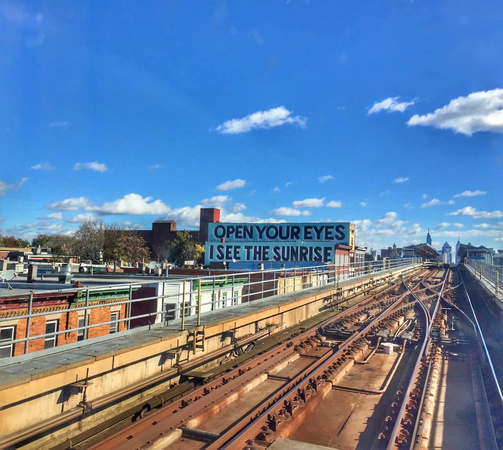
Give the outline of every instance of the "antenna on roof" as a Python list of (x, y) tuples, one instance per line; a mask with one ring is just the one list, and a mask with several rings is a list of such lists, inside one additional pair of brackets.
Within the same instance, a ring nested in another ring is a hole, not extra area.
[(12, 290), (13, 289), (11, 285), (10, 285), (8, 281), (10, 281), (17, 277), (15, 270), (6, 270), (1, 272), (0, 273), (0, 277), (1, 281), (6, 283), (8, 287), (8, 289)]

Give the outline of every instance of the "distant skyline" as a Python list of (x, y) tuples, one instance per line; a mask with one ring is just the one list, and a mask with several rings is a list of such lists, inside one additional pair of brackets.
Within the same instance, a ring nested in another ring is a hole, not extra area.
[(198, 229), (200, 207), (219, 207), (225, 222), (287, 222), (348, 221), (356, 224), (358, 245), (377, 249), (425, 242), (428, 228), (437, 250), (447, 241), (454, 248), (457, 241), (503, 249), (503, 74), (503, 10), (499, 1), (474, 2), (466, 0), (438, 2), (427, 0), (345, 4), (310, 0), (261, 0), (245, 4), (221, 0), (205, 2), (145, 1), (117, 5), (106, 2), (54, 2), (3, 1), (0, 8), (0, 145), (3, 152), (0, 173), (0, 233), (30, 240), (40, 234), (72, 234), (83, 221), (98, 219), (136, 229), (149, 229), (156, 219), (174, 219), (179, 229)]

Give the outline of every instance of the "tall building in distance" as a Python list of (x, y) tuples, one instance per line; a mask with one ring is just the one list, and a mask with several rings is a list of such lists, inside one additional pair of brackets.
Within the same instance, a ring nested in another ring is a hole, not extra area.
[(431, 246), (432, 246), (432, 239), (428, 228), (428, 232), (426, 238), (426, 243)]
[(452, 248), (447, 241), (443, 244), (442, 249), (442, 262), (446, 264), (451, 264), (452, 262)]

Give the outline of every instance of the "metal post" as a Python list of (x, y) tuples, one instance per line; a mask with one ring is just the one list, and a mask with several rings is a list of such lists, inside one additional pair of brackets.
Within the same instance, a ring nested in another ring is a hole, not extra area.
[(84, 339), (87, 339), (88, 337), (88, 327), (89, 323), (88, 317), (89, 297), (89, 288), (87, 288), (86, 291), (85, 307), (84, 314)]
[(496, 269), (495, 276), (495, 295), (498, 296), (499, 290), (499, 273), (498, 269)]
[(211, 310), (216, 310), (218, 306), (218, 303), (214, 300), (216, 299), (215, 290), (215, 277), (213, 277), (213, 283), (211, 299)]
[(201, 324), (201, 307), (202, 303), (201, 288), (201, 280), (199, 277), (198, 282), (198, 304), (197, 323), (198, 328)]
[(27, 354), (28, 352), (30, 333), (30, 329), (31, 319), (33, 304), (33, 292), (31, 292), (29, 298), (28, 316), (27, 321), (26, 337), (24, 353)]
[(264, 272), (262, 269), (261, 274), (261, 280), (262, 278), (261, 287), (261, 297), (263, 300), (264, 296)]
[(229, 306), (234, 306), (234, 289), (235, 277), (233, 273), (232, 275), (231, 293), (231, 305)]
[(183, 280), (183, 284), (182, 301), (181, 321), (181, 331), (184, 331), (185, 327), (185, 316), (186, 288), (186, 282), (187, 281)]
[(132, 292), (133, 294), (132, 282), (129, 287), (129, 302), (127, 308), (128, 308), (127, 315), (127, 330), (130, 330), (130, 326), (132, 309)]

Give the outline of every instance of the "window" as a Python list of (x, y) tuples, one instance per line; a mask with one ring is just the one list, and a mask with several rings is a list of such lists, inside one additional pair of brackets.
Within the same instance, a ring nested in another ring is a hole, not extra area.
[(118, 331), (118, 327), (119, 313), (117, 312), (113, 312), (112, 314), (111, 312), (110, 326), (110, 330), (109, 332), (110, 334), (119, 332)]
[[(81, 341), (86, 339), (87, 335), (87, 330), (85, 329), (81, 329), (77, 331), (77, 341)], [(79, 317), (78, 322), (78, 328), (81, 328), (85, 326), (85, 317), (83, 316), (84, 317)], [(88, 318), (87, 323), (88, 326), (89, 324), (89, 315), (86, 317)]]
[(0, 329), (0, 358), (10, 357), (13, 356), (13, 346), (12, 342), (14, 338), (15, 330), (15, 326), (9, 327), (4, 327)]
[(57, 332), (58, 326), (58, 322), (57, 320), (55, 321), (50, 321), (46, 322), (46, 329), (45, 334), (47, 335), (45, 338), (45, 343), (44, 348), (46, 349), (55, 347), (57, 343), (57, 337), (55, 333)]

